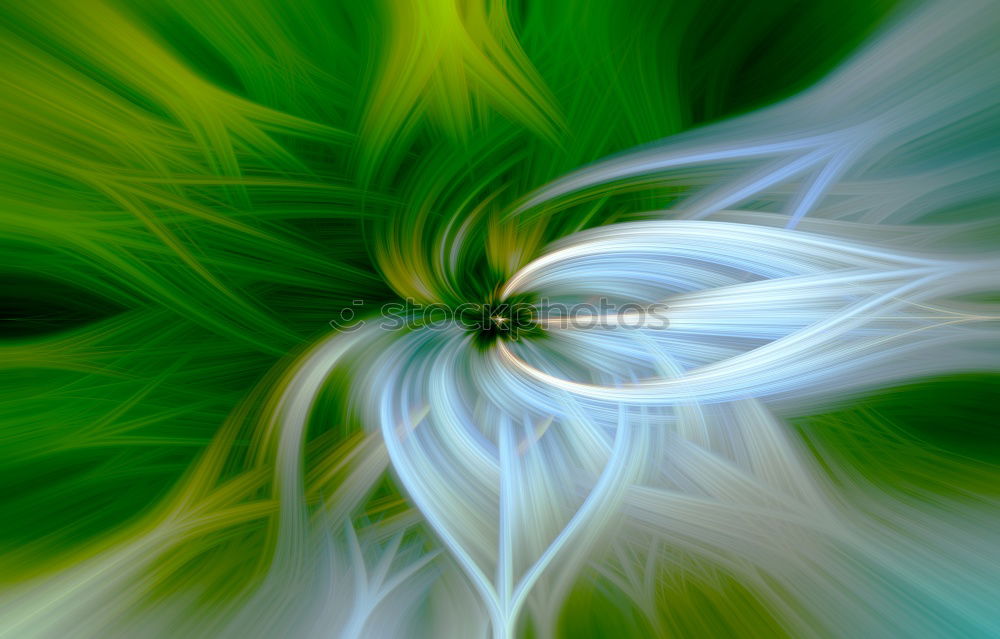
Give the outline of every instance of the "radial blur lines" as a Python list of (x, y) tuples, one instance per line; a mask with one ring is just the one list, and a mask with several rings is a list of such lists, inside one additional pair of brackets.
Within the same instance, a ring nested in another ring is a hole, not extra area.
[(1000, 8), (988, 0), (602, 1), (575, 4), (497, 0), (323, 1), (318, 0), (9, 2), (0, 13), (0, 638), (495, 639), (572, 637), (935, 638), (1000, 636), (998, 381), (1000, 377), (1000, 152)]

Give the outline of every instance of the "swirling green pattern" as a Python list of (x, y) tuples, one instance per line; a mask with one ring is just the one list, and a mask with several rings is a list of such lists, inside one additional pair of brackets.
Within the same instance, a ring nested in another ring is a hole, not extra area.
[[(999, 635), (997, 332), (1000, 9), (988, 0), (908, 2), (860, 0), (621, 0), (574, 3), (501, 0), (142, 0), (13, 0), (0, 6), (0, 331), (0, 638), (317, 637), (986, 637)], [(613, 325), (567, 326), (543, 314), (546, 302), (591, 310), (598, 299), (640, 310), (663, 307), (655, 327), (642, 315), (585, 311)], [(487, 316), (485, 326), (433, 321), (431, 306)], [(512, 334), (510, 307), (531, 303), (530, 326)]]

